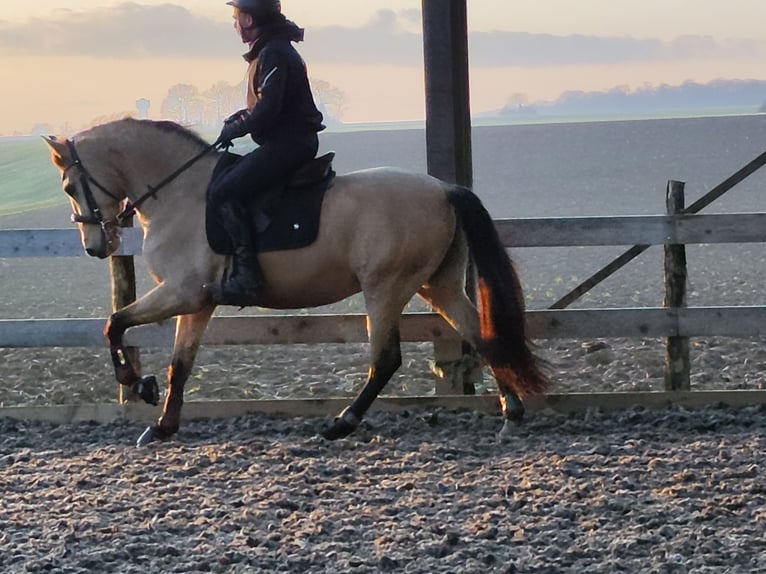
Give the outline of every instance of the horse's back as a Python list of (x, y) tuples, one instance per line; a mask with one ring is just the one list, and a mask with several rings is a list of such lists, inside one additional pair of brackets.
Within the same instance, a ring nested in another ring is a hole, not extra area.
[(448, 202), (445, 191), (448, 186), (434, 177), (392, 168), (374, 168), (355, 172), (337, 178), (336, 185), (327, 198), (328, 204), (323, 213), (322, 228), (327, 235), (344, 235), (346, 248), (350, 248), (349, 257), (351, 266), (368, 269), (376, 264), (382, 265), (394, 264), (402, 268), (426, 265), (425, 259), (438, 258), (453, 238), (455, 225), (454, 211)]
[(454, 213), (446, 198), (446, 184), (431, 176), (392, 168), (371, 168), (337, 176), (333, 186), (325, 195), (318, 237), (312, 245), (302, 249), (262, 255), (267, 273), (286, 288), (279, 296), (288, 306), (308, 306), (298, 291), (289, 296), (287, 292), (311, 283), (320, 305), (351, 295), (367, 284), (387, 278), (407, 277), (425, 282), (441, 262), (453, 239), (456, 225)]
[[(452, 210), (446, 198), (446, 185), (441, 181), (426, 174), (410, 172), (390, 167), (383, 167), (356, 171), (337, 177), (335, 184), (326, 198), (327, 204), (323, 212), (323, 226), (327, 232), (339, 232), (344, 228), (353, 233), (358, 242), (364, 235), (376, 240), (393, 235), (403, 234), (402, 239), (416, 235), (437, 234), (452, 217)], [(451, 235), (451, 228), (446, 231)]]
[(428, 220), (438, 223), (451, 212), (445, 193), (446, 185), (441, 181), (426, 174), (411, 172), (389, 167), (382, 167), (356, 171), (337, 177), (335, 184), (328, 197), (329, 202), (325, 213), (329, 227), (342, 224), (338, 218), (345, 219), (352, 215), (354, 223), (364, 220), (368, 224), (377, 221), (386, 221), (392, 224), (396, 222), (406, 225), (410, 222), (419, 222), (424, 225), (428, 225)]
[(383, 193), (390, 197), (394, 194), (402, 193), (413, 194), (438, 200), (445, 190), (445, 183), (430, 175), (423, 173), (410, 171), (394, 167), (374, 167), (350, 172), (336, 177), (336, 182), (344, 192), (365, 195), (373, 193)]

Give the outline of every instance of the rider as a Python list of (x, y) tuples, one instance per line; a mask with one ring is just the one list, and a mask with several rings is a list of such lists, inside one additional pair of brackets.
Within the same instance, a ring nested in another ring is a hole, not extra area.
[(324, 129), (323, 116), (316, 106), (311, 92), (305, 63), (292, 44), (303, 40), (304, 30), (281, 14), (281, 0), (232, 0), (226, 3), (234, 7), (234, 27), (249, 50), (243, 57), (248, 63), (247, 107), (226, 118), (217, 142), (228, 149), (233, 139), (248, 135), (259, 145), (236, 162), (234, 166), (211, 182), (208, 198), (221, 215), (234, 247), (233, 273), (222, 285), (210, 284), (206, 286), (217, 303), (242, 306), (257, 305), (264, 280), (257, 258), (251, 230), (245, 219), (247, 199), (273, 186), (315, 156), (318, 148), (318, 132)]

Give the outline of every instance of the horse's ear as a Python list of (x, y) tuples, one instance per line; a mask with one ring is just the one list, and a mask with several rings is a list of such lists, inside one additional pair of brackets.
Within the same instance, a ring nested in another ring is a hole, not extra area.
[(50, 136), (42, 136), (47, 145), (51, 148), (53, 158), (55, 163), (59, 164), (61, 160), (65, 158), (70, 154), (67, 146), (66, 139), (60, 140), (55, 136)]

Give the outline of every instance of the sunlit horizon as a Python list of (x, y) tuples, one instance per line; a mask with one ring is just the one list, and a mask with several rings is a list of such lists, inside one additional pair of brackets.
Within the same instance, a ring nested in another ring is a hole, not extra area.
[[(512, 97), (522, 95), (528, 102), (551, 101), (568, 91), (600, 92), (615, 88), (638, 89), (646, 85), (680, 85), (686, 82), (707, 83), (716, 80), (765, 80), (766, 32), (761, 24), (766, 14), (766, 3), (746, 0), (700, 4), (691, 0), (678, 0), (676, 8), (685, 16), (681, 22), (667, 17), (667, 3), (654, 0), (630, 6), (606, 0), (582, 0), (575, 9), (565, 0), (510, 3), (499, 0), (469, 1), (471, 108), (475, 115), (502, 109)], [(190, 0), (177, 7), (159, 0), (144, 0), (134, 3), (73, 0), (65, 9), (55, 0), (39, 0), (34, 3), (5, 0), (0, 11), (0, 101), (5, 112), (0, 117), (0, 134), (27, 133), (42, 123), (61, 131), (82, 128), (100, 118), (136, 112), (135, 101), (143, 97), (151, 101), (149, 117), (159, 118), (163, 99), (174, 84), (190, 84), (204, 91), (220, 80), (236, 86), (244, 76), (243, 48), (231, 28), (230, 9), (223, 1)], [(313, 0), (282, 0), (283, 11), (306, 28), (306, 42), (297, 46), (308, 63), (310, 77), (338, 88), (345, 95), (343, 122), (348, 124), (422, 121), (425, 115), (422, 40), (419, 35), (421, 0), (365, 1), (337, 0), (319, 5)], [(190, 45), (197, 51), (186, 55), (178, 49), (187, 28), (203, 39)], [(167, 16), (168, 38), (149, 31)], [(111, 21), (118, 15), (134, 25), (122, 26)], [(181, 27), (173, 27), (174, 19), (184, 18)], [(66, 28), (80, 25), (70, 36)]]

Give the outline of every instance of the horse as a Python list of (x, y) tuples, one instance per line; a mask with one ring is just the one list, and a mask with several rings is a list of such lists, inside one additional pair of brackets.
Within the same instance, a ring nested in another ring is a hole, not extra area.
[[(523, 419), (525, 398), (545, 393), (550, 382), (543, 362), (527, 335), (523, 292), (515, 267), (500, 240), (489, 213), (471, 190), (422, 174), (389, 167), (376, 167), (338, 175), (322, 201), (318, 236), (309, 246), (259, 254), (266, 281), (259, 306), (274, 309), (298, 309), (330, 304), (361, 292), (364, 300), (369, 347), (369, 367), (366, 382), (353, 401), (319, 432), (329, 441), (349, 436), (360, 424), (363, 416), (402, 362), (399, 322), (405, 306), (417, 294), (442, 316), (479, 355), (496, 380), (503, 421), (501, 435), (511, 434)], [(190, 129), (173, 122), (126, 118), (88, 128), (69, 138), (45, 136), (54, 165), (60, 170), (63, 190), (69, 198), (86, 254), (104, 259), (120, 248), (120, 219), (135, 213), (144, 231), (143, 256), (156, 284), (144, 295), (108, 317), (104, 330), (118, 382), (137, 391), (146, 401), (158, 405), (159, 395), (155, 377), (139, 375), (122, 340), (130, 327), (176, 318), (174, 343), (168, 373), (168, 386), (160, 418), (139, 437), (137, 446), (171, 437), (179, 431), (185, 383), (191, 373), (201, 337), (217, 305), (203, 285), (222, 280), (228, 259), (212, 250), (205, 233), (206, 191), (221, 151)], [(470, 256), (476, 269), (478, 304), (466, 294), (466, 271)]]

